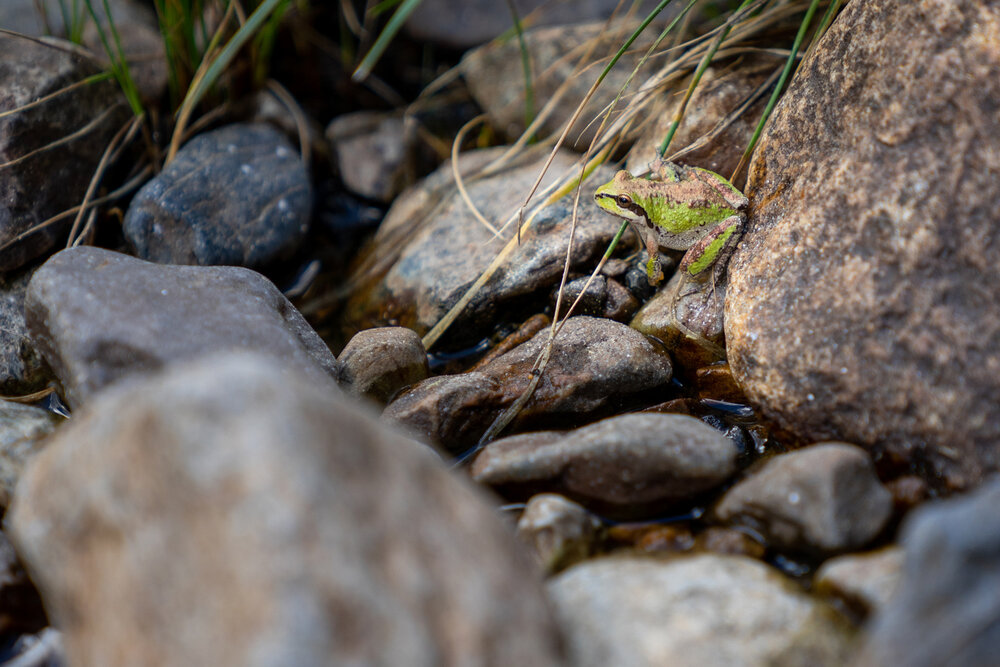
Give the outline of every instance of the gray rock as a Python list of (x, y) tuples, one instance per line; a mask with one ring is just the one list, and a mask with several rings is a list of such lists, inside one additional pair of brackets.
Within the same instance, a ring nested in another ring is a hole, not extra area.
[(0, 395), (9, 396), (17, 396), (29, 394), (43, 389), (53, 378), (53, 374), (31, 342), (26, 323), (24, 303), (27, 285), (34, 270), (25, 270), (14, 274), (0, 275)]
[(362, 407), (314, 384), (281, 361), (245, 352), (195, 360), (151, 377), (131, 379), (107, 390), (77, 413), (24, 474), (6, 524), (63, 638), (71, 665), (309, 665), (332, 664), (460, 665), (559, 665), (558, 643), (537, 575), (483, 495), (450, 473), (429, 450), (379, 425)]
[[(547, 368), (533, 395), (510, 428), (516, 429), (539, 428), (606, 415), (624, 401), (641, 399), (644, 393), (667, 384), (671, 377), (671, 364), (665, 352), (633, 329), (613, 321), (581, 316), (569, 318), (558, 336)], [(494, 420), (524, 392), (531, 380), (530, 372), (536, 358), (548, 342), (549, 332), (546, 328), (530, 340), (475, 371), (459, 375), (433, 377), (419, 383), (391, 403), (383, 414), (383, 419), (403, 426), (427, 441), (440, 444), (451, 453), (459, 453), (475, 445)]]
[(902, 573), (904, 551), (895, 545), (872, 553), (850, 554), (829, 559), (819, 568), (814, 576), (814, 591), (841, 598), (852, 608), (864, 615), (876, 613), (885, 608), (897, 589)]
[(730, 489), (714, 511), (720, 520), (749, 526), (759, 532), (769, 543), (780, 549), (826, 555), (862, 547), (875, 538), (885, 526), (892, 512), (892, 496), (878, 481), (872, 462), (865, 451), (855, 446), (841, 443), (828, 443), (815, 445), (777, 456), (770, 460), (760, 469)]
[(1000, 30), (994, 3), (981, 0), (886, 1), (851, 1), (801, 67), (768, 123), (751, 163), (747, 193), (752, 203), (748, 229), (730, 264), (725, 320), (730, 364), (749, 397), (776, 423), (807, 441), (842, 439), (907, 462), (955, 488), (975, 483), (985, 471), (1000, 469), (1000, 421), (996, 417), (996, 398), (1000, 393), (1000, 268), (995, 256), (1000, 237), (995, 211), (1000, 195), (1000, 114), (996, 113), (1000, 90)]
[[(638, 21), (628, 21), (581, 23), (578, 17), (569, 24), (528, 29), (524, 33), (526, 47), (532, 62), (534, 99), (548, 103), (563, 89), (562, 103), (555, 106), (545, 119), (539, 131), (541, 135), (559, 135), (562, 127), (574, 114), (576, 106), (586, 95), (601, 73), (601, 67), (590, 67), (579, 72), (581, 45), (596, 41), (595, 58), (613, 54), (638, 26)], [(459, 67), (475, 101), (489, 115), (492, 125), (513, 141), (525, 131), (524, 73), (519, 39), (493, 41), (465, 54)], [(657, 35), (658, 30), (651, 29), (643, 32), (610, 72), (576, 121), (568, 136), (566, 147), (584, 152), (601, 123), (592, 120), (601, 118), (606, 106), (611, 103)], [(639, 82), (653, 73), (652, 63), (647, 62), (638, 75)]]
[(62, 645), (62, 638), (60, 632), (50, 627), (34, 635), (21, 635), (9, 648), (9, 655), (13, 656), (4, 663), (4, 667), (63, 667), (68, 664)]
[(162, 266), (98, 248), (78, 247), (59, 252), (37, 270), (30, 283), (26, 300), (27, 319), (33, 340), (64, 386), (69, 404), (75, 407), (86, 401), (94, 392), (126, 375), (154, 370), (172, 361), (235, 349), (256, 349), (280, 356), (286, 364), (297, 368), (319, 383), (335, 380), (339, 368), (332, 354), (316, 333), (271, 282), (251, 270), (235, 267)]
[(903, 570), (896, 594), (872, 621), (861, 657), (854, 663), (860, 667), (875, 667), (883, 665), (906, 665), (910, 667), (931, 667), (949, 665), (968, 667), (985, 667), (996, 664), (1000, 649), (1000, 530), (1000, 481), (995, 479), (970, 496), (925, 505), (910, 515), (904, 524), (901, 541), (905, 551)]
[(350, 340), (341, 353), (339, 361), (342, 366), (340, 381), (343, 388), (354, 395), (366, 397), (383, 404), (401, 389), (425, 379), (429, 373), (427, 357), (419, 336), (411, 330), (403, 327), (383, 327), (361, 331)]
[(55, 414), (38, 407), (0, 400), (0, 507), (6, 508), (10, 502), (18, 479), (25, 464), (44, 447), (44, 439), (53, 432), (64, 419)]
[(599, 539), (601, 527), (601, 521), (581, 506), (560, 495), (546, 493), (533, 496), (528, 502), (517, 524), (517, 537), (530, 547), (540, 565), (548, 572), (554, 572), (586, 558), (594, 549)]
[(362, 111), (338, 116), (328, 126), (325, 133), (335, 151), (339, 172), (346, 187), (353, 192), (368, 198), (388, 203), (416, 178), (412, 152), (416, 137), (417, 123), (395, 114)]
[[(375, 237), (374, 266), (366, 265), (352, 277), (360, 285), (348, 303), (345, 321), (354, 331), (382, 324), (400, 324), (424, 335), (468, 290), (516, 234), (515, 223), (506, 224), (498, 237), (478, 221), (455, 189), (450, 162), (396, 200)], [(498, 311), (525, 310), (525, 303), (534, 297), (538, 305), (544, 304), (549, 290), (560, 281), (571, 227), (572, 199), (566, 197), (542, 210), (500, 266), (451, 327), (447, 341), (455, 345), (476, 342), (496, 329)], [(544, 160), (531, 150), (497, 173), (473, 180), (472, 174), (503, 154), (503, 148), (465, 153), (461, 160), (467, 192), (481, 213), (498, 229), (513, 218), (538, 174)], [(598, 208), (589, 197), (582, 197), (571, 262), (573, 269), (588, 273), (609, 244), (621, 223)], [(542, 184), (543, 188), (576, 167), (573, 153), (560, 151)], [(591, 176), (595, 184), (610, 179), (611, 171), (603, 168)], [(623, 254), (630, 247), (627, 242), (618, 247)]]
[(693, 417), (674, 414), (640, 413), (611, 418), (564, 434), (556, 440), (547, 442), (538, 434), (508, 437), (490, 444), (477, 457), (470, 472), (476, 481), (495, 487), (505, 495), (522, 496), (526, 490), (561, 493), (593, 510), (617, 517), (655, 514), (680, 503), (693, 501), (701, 493), (719, 485), (735, 473), (737, 450), (725, 435)]
[[(5, 164), (0, 182), (0, 272), (13, 270), (52, 248), (71, 223), (72, 217), (34, 232), (29, 231), (51, 217), (80, 203), (107, 143), (128, 118), (130, 110), (114, 81), (102, 81), (61, 94), (44, 103), (0, 118), (0, 164)], [(67, 42), (51, 38), (31, 40), (0, 33), (0, 112), (8, 112), (51, 94), (101, 71), (102, 67), (82, 50)], [(61, 144), (50, 146), (71, 136), (75, 138)]]
[(161, 263), (258, 266), (282, 257), (294, 249), (308, 229), (312, 205), (312, 193), (308, 175), (296, 151), (280, 132), (264, 124), (235, 124), (199, 135), (186, 144), (160, 174), (144, 186), (135, 196), (125, 217), (124, 232), (139, 257)]
[(732, 556), (702, 555), (661, 560), (631, 558), (611, 558), (588, 561), (572, 568), (555, 578), (548, 588), (567, 640), (571, 663), (578, 667), (604, 667), (610, 665), (637, 667), (661, 665), (711, 667), (782, 665), (808, 667), (843, 664), (848, 654), (850, 636), (845, 623), (826, 604), (808, 596), (775, 571), (758, 561)]

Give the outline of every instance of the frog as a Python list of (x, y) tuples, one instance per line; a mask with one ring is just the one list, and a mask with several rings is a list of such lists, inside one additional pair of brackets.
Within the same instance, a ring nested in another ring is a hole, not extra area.
[(723, 271), (742, 234), (746, 218), (747, 198), (725, 178), (709, 170), (663, 161), (654, 167), (658, 180), (636, 177), (626, 170), (618, 171), (610, 181), (596, 189), (593, 197), (599, 207), (629, 222), (645, 246), (649, 257), (646, 267), (647, 277), (651, 285), (658, 285), (664, 279), (659, 254), (660, 248), (686, 250), (678, 268), (685, 278), (700, 282), (710, 275), (713, 283)]

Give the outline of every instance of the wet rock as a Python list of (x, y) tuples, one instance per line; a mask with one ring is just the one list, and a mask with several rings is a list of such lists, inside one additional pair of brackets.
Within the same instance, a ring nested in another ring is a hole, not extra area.
[[(668, 356), (641, 334), (621, 324), (608, 320), (581, 316), (568, 319), (557, 338), (549, 363), (533, 395), (512, 425), (513, 429), (541, 428), (605, 415), (623, 404), (644, 399), (646, 393), (666, 385), (671, 379), (671, 366)], [(531, 380), (530, 370), (550, 338), (548, 329), (475, 372), (430, 378), (418, 384), (391, 403), (383, 414), (384, 420), (403, 426), (427, 441), (440, 444), (451, 453), (459, 453), (473, 446), (496, 418), (524, 392)]]
[[(579, 297), (580, 300), (573, 313), (579, 315), (594, 315), (621, 322), (628, 321), (640, 307), (635, 297), (617, 281), (598, 274), (587, 287), (589, 276), (577, 278), (567, 283), (562, 301), (561, 312), (565, 313)], [(558, 292), (558, 288), (553, 291), (550, 300), (551, 307), (554, 312)], [(582, 292), (586, 286), (586, 292)]]
[(591, 553), (599, 539), (601, 521), (581, 506), (557, 494), (546, 493), (533, 496), (528, 502), (517, 524), (517, 537), (529, 546), (543, 569), (549, 572), (557, 571), (586, 558)]
[[(524, 32), (526, 47), (532, 61), (534, 99), (549, 101), (561, 93), (563, 103), (556, 106), (543, 122), (538, 134), (558, 136), (564, 123), (572, 117), (576, 106), (586, 95), (602, 70), (594, 66), (578, 72), (581, 45), (598, 42), (593, 52), (595, 60), (615, 53), (637, 27), (637, 22), (628, 21), (581, 23), (578, 17), (570, 24), (529, 29)], [(524, 74), (519, 40), (512, 39), (493, 42), (466, 53), (459, 67), (474, 99), (488, 114), (493, 125), (510, 139), (517, 139), (525, 129)], [(617, 66), (608, 73), (601, 87), (590, 100), (568, 135), (566, 146), (584, 152), (600, 124), (590, 122), (595, 118), (600, 118), (656, 36), (656, 30), (646, 30), (637, 38), (632, 49), (622, 56)], [(640, 80), (653, 73), (648, 64), (639, 74)]]
[[(75, 88), (39, 105), (0, 118), (0, 164), (5, 164), (0, 184), (0, 272), (13, 270), (52, 248), (72, 222), (72, 216), (36, 232), (28, 231), (52, 217), (80, 203), (106, 146), (113, 135), (129, 118), (129, 110), (116, 84), (109, 80)], [(12, 111), (102, 71), (101, 65), (70, 43), (51, 38), (32, 40), (1, 34), (0, 42), (0, 113)], [(55, 146), (49, 146), (71, 136), (75, 138)]]
[(695, 374), (695, 378), (699, 397), (736, 403), (746, 404), (747, 400), (741, 389), (736, 383), (728, 364), (722, 363), (703, 367), (698, 369)]
[[(503, 155), (504, 149), (491, 149), (463, 155), (461, 161), (467, 190), (473, 203), (491, 224), (502, 231), (498, 237), (475, 218), (453, 185), (451, 164), (447, 164), (396, 200), (376, 234), (374, 258), (354, 275), (354, 280), (364, 283), (384, 270), (390, 266), (384, 276), (352, 295), (345, 318), (348, 327), (356, 330), (395, 323), (425, 334), (463, 296), (517, 232), (512, 220), (534, 181), (544, 159), (529, 151), (494, 175), (474, 180), (471, 175)], [(451, 327), (447, 341), (456, 347), (475, 342), (496, 330), (498, 312), (517, 320), (522, 311), (537, 312), (561, 277), (571, 226), (572, 200), (565, 198), (538, 213), (531, 227), (523, 229), (520, 241)], [(607, 247), (620, 224), (586, 197), (581, 203), (571, 263), (575, 270), (591, 266)], [(560, 151), (542, 184), (543, 189), (558, 175), (576, 167), (573, 153)], [(601, 170), (592, 177), (595, 183), (610, 178), (610, 170)]]
[[(409, 18), (406, 25), (408, 32), (419, 40), (436, 42), (452, 48), (463, 49), (489, 41), (513, 27), (513, 20), (509, 6), (488, 0), (475, 1), (465, 0), (424, 0)], [(515, 6), (521, 20), (531, 14), (532, 25), (553, 25), (605, 19), (620, 5), (616, 0), (577, 0), (571, 3), (554, 3), (543, 0), (517, 0)], [(650, 0), (646, 0), (638, 10), (645, 15), (657, 4)]]
[(394, 114), (362, 111), (339, 116), (330, 123), (325, 133), (334, 148), (341, 177), (349, 190), (364, 197), (384, 202), (390, 202), (407, 186), (415, 180), (414, 163), (411, 155), (416, 133), (416, 123)]
[(256, 349), (280, 356), (287, 366), (298, 368), (315, 382), (328, 383), (336, 378), (339, 367), (326, 345), (275, 286), (256, 272), (238, 267), (199, 267), (158, 265), (110, 251), (89, 247), (77, 247), (60, 252), (38, 269), (30, 282), (26, 300), (27, 320), (32, 339), (62, 383), (69, 405), (76, 407), (101, 388), (125, 376), (155, 370), (173, 361), (235, 349)]
[(257, 266), (282, 257), (292, 251), (307, 231), (312, 207), (312, 197), (309, 177), (296, 151), (282, 134), (270, 126), (261, 124), (234, 124), (197, 136), (186, 144), (160, 174), (144, 186), (135, 196), (125, 217), (124, 232), (139, 257), (160, 263)]
[(655, 514), (679, 503), (690, 502), (699, 494), (719, 485), (735, 473), (736, 449), (724, 435), (694, 418), (683, 415), (644, 413), (614, 417), (567, 433), (549, 443), (536, 434), (509, 437), (490, 444), (478, 455), (471, 469), (472, 476), (478, 482), (492, 486), (508, 496), (522, 496), (526, 489), (560, 493), (596, 511), (617, 517)]
[(63, 419), (53, 413), (38, 407), (0, 400), (0, 507), (4, 508), (8, 506), (13, 495), (15, 486), (26, 462), (44, 448), (44, 439), (53, 432)]
[(887, 523), (892, 511), (892, 495), (880, 484), (871, 461), (865, 451), (855, 446), (841, 443), (824, 443), (780, 455), (770, 460), (760, 469), (730, 489), (714, 511), (720, 520), (749, 526), (761, 534), (771, 544), (780, 549), (826, 555), (862, 547), (876, 537)]
[(36, 632), (49, 624), (37, 591), (22, 566), (13, 547), (4, 533), (0, 533), (0, 631), (6, 635), (14, 632), (19, 633)]
[[(728, 177), (736, 170), (745, 148), (749, 144), (770, 95), (770, 89), (764, 89), (750, 107), (712, 137), (707, 137), (747, 100), (772, 75), (784, 66), (784, 58), (768, 54), (748, 56), (735, 65), (730, 63), (723, 67), (710, 67), (706, 70), (687, 107), (684, 116), (668, 149), (668, 156), (682, 150), (682, 154), (670, 158), (684, 164), (701, 167)], [(655, 121), (641, 133), (629, 155), (625, 168), (635, 174), (645, 173), (656, 158), (656, 149), (667, 134), (683, 96), (670, 94), (671, 103), (655, 115)], [(745, 182), (745, 170), (735, 182), (740, 189)]]
[(277, 360), (247, 353), (201, 358), (150, 377), (133, 378), (103, 392), (74, 416), (26, 471), (7, 519), (15, 543), (63, 637), (70, 664), (104, 665), (391, 664), (424, 665), (502, 664), (559, 665), (557, 641), (537, 576), (481, 493), (452, 475), (429, 450), (379, 425), (361, 409)]
[(1000, 264), (995, 260), (1000, 234), (994, 209), (1000, 197), (1000, 127), (999, 26), (992, 3), (977, 0), (912, 2), (851, 2), (801, 67), (767, 125), (751, 164), (747, 194), (753, 203), (747, 232), (730, 264), (725, 318), (730, 364), (747, 395), (781, 426), (806, 440), (843, 439), (906, 460), (953, 488), (976, 483), (985, 471), (1000, 468), (1000, 421), (996, 417), (996, 399), (1000, 391)]
[(1000, 584), (1000, 515), (996, 512), (1000, 498), (1000, 482), (995, 478), (972, 495), (925, 505), (910, 515), (904, 524), (901, 540), (905, 553), (902, 575), (895, 595), (872, 621), (861, 657), (854, 663), (860, 667), (884, 665), (904, 665), (918, 667), (957, 665), (972, 667), (994, 665), (1000, 648), (1000, 598), (996, 593)]
[(726, 290), (725, 283), (718, 284), (714, 290), (690, 291), (690, 283), (681, 272), (676, 272), (665, 287), (655, 294), (636, 314), (630, 324), (634, 329), (663, 341), (680, 367), (691, 370), (724, 360), (726, 356), (723, 325), (723, 307)]
[(814, 577), (814, 589), (819, 593), (836, 596), (842, 599), (852, 608), (867, 616), (886, 607), (897, 589), (902, 574), (903, 558), (903, 550), (894, 546), (870, 553), (844, 555), (827, 560), (817, 571)]
[(9, 396), (25, 395), (41, 390), (53, 379), (53, 375), (31, 342), (25, 319), (24, 301), (28, 283), (33, 271), (26, 270), (14, 274), (0, 275), (0, 395)]
[(401, 327), (385, 327), (362, 331), (355, 335), (344, 348), (339, 360), (342, 365), (340, 381), (343, 388), (354, 395), (366, 397), (383, 404), (401, 389), (426, 378), (429, 372), (427, 357), (419, 336), (411, 330)]
[(552, 580), (548, 589), (568, 643), (570, 662), (579, 667), (667, 665), (699, 667), (741, 665), (842, 665), (847, 657), (850, 637), (843, 621), (827, 606), (803, 593), (782, 576), (760, 562), (732, 556), (700, 555), (667, 560), (612, 558), (588, 561), (570, 569)]

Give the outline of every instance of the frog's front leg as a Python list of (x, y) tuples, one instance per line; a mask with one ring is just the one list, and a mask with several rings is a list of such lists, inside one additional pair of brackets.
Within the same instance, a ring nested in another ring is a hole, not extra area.
[(744, 215), (733, 215), (719, 223), (709, 233), (688, 249), (682, 259), (678, 270), (686, 273), (689, 277), (701, 280), (711, 274), (705, 272), (714, 266), (723, 266), (735, 248), (742, 234), (744, 219)]
[(640, 233), (640, 238), (642, 238), (649, 258), (646, 265), (647, 277), (650, 285), (654, 286), (659, 284), (664, 278), (659, 253), (659, 242), (658, 237), (653, 229), (648, 229), (645, 234)]

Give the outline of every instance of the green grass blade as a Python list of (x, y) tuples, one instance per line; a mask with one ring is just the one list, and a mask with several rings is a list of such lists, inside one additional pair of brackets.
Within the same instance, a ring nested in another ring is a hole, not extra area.
[(352, 80), (359, 82), (368, 77), (375, 65), (412, 12), (419, 6), (421, 0), (404, 0), (400, 5), (378, 37), (376, 41), (352, 75)]
[[(513, 0), (506, 0), (513, 20), (513, 26), (518, 39), (524, 77), (525, 91), (525, 127), (530, 127), (535, 115), (535, 103), (530, 54), (526, 43), (522, 24)], [(526, 141), (531, 142), (533, 137), (528, 137)]]
[(103, 0), (104, 11), (115, 43), (114, 50), (109, 42), (106, 32), (98, 17), (91, 0), (85, 0), (86, 7), (95, 23), (99, 38), (111, 64), (112, 71), (134, 114), (137, 118), (145, 113), (139, 92), (131, 76), (129, 68), (109, 6), (108, 0)]
[[(687, 105), (699, 83), (702, 76), (719, 48), (731, 29), (731, 24), (728, 20), (725, 25), (721, 28), (718, 35), (712, 43), (699, 64), (686, 93), (671, 124), (665, 137), (657, 149), (657, 155), (662, 158), (666, 153), (667, 149), (675, 134), (686, 110)], [(753, 0), (744, 0), (733, 14), (738, 14), (750, 4)]]
[(820, 0), (812, 0), (810, 5), (800, 25), (790, 53), (781, 76), (778, 81), (752, 137), (742, 156), (739, 164), (731, 179), (735, 178), (746, 162), (754, 149), (763, 129), (773, 110), (796, 61), (799, 48), (807, 32), (813, 17), (820, 3)]

